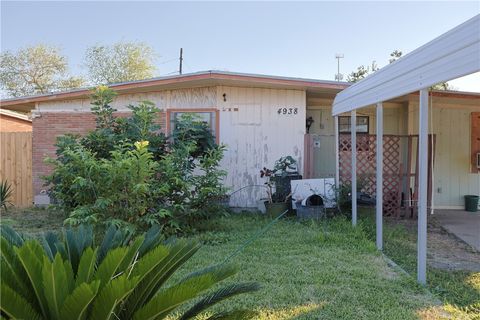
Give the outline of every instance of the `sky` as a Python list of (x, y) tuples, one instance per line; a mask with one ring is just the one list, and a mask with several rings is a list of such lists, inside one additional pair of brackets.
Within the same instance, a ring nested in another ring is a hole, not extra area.
[[(374, 61), (381, 67), (387, 64), (391, 52), (396, 49), (407, 53), (476, 15), (480, 13), (480, 1), (406, 2), (366, 2), (362, 1), (348, 2), (194, 2), (82, 1), (31, 2), (23, 1), (1, 1), (1, 51), (14, 51), (20, 48), (40, 43), (57, 46), (68, 57), (71, 74), (84, 74), (83, 57), (86, 47), (98, 44), (110, 44), (120, 41), (140, 41), (151, 45), (158, 55), (156, 60), (157, 76), (177, 74), (179, 49), (184, 48), (184, 73), (214, 69), (226, 71), (333, 80), (337, 69), (336, 53), (342, 53), (344, 57), (339, 64), (341, 73), (348, 74), (362, 64), (369, 65)], [(450, 82), (456, 89), (480, 92), (480, 73)]]

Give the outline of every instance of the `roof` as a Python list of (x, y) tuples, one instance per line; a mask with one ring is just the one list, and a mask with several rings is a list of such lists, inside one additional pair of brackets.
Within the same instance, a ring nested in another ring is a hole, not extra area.
[[(192, 87), (223, 85), (254, 87), (277, 88), (310, 90), (322, 92), (326, 91), (334, 94), (350, 85), (349, 83), (333, 81), (288, 77), (257, 74), (240, 73), (212, 70), (180, 75), (153, 78), (149, 79), (119, 83), (109, 84), (109, 86), (120, 94), (134, 93)], [(91, 94), (91, 88), (83, 88), (67, 91), (31, 96), (0, 100), (0, 105), (2, 108), (15, 109), (27, 111), (35, 108), (35, 103), (49, 101), (86, 98)]]
[(332, 113), (336, 115), (385, 101), (430, 87), (435, 84), (457, 78), (480, 71), (480, 14), (438, 37), (364, 79), (340, 92), (335, 98)]
[(0, 116), (5, 116), (21, 120), (28, 122), (32, 122), (32, 121), (29, 117), (29, 116), (24, 114), (13, 111), (2, 109), (0, 109)]

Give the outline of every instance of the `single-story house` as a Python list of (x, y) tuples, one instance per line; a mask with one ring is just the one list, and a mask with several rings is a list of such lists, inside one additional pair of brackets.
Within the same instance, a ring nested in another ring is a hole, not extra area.
[[(199, 113), (210, 125), (219, 142), (228, 146), (222, 165), (228, 173), (225, 183), (232, 192), (244, 188), (232, 196), (231, 205), (251, 208), (265, 195), (264, 182), (259, 173), (263, 167), (272, 167), (279, 157), (290, 155), (297, 159), (300, 174), (308, 178), (334, 178), (336, 174), (335, 123), (331, 109), (336, 94), (349, 86), (349, 83), (319, 80), (216, 71), (194, 73), (110, 85), (118, 94), (113, 104), (119, 113), (130, 112), (125, 106), (144, 100), (151, 100), (162, 110), (160, 122), (167, 135), (171, 129), (171, 123), (178, 114), (188, 112)], [(430, 98), (431, 105), (432, 161), (431, 187), (432, 205), (436, 208), (462, 208), (464, 194), (480, 194), (480, 177), (477, 173), (477, 155), (480, 151), (480, 93), (449, 91), (431, 91)], [(31, 113), (33, 129), (33, 182), (34, 194), (40, 194), (45, 187), (41, 178), (51, 170), (42, 160), (47, 156), (55, 156), (55, 137), (67, 133), (85, 133), (96, 125), (90, 110), (89, 89), (81, 89), (65, 92), (2, 100), (1, 108)], [(385, 162), (393, 163), (385, 179), (390, 175), (396, 178), (390, 181), (399, 195), (395, 201), (410, 199), (415, 192), (416, 143), (418, 108), (418, 92), (384, 102), (384, 109)], [(359, 155), (359, 172), (365, 175), (365, 189), (374, 193), (371, 180), (375, 175), (374, 162), (375, 108), (364, 108), (357, 116), (357, 151)], [(338, 118), (340, 160), (349, 158), (348, 153), (352, 151), (349, 142), (350, 113)], [(340, 163), (340, 181), (348, 180), (349, 164), (346, 160)]]

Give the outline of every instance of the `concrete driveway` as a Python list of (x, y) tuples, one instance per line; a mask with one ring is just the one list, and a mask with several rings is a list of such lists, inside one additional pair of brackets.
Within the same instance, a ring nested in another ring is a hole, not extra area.
[(433, 217), (444, 229), (453, 234), (480, 252), (480, 212), (476, 212), (476, 213), (458, 210), (435, 210)]

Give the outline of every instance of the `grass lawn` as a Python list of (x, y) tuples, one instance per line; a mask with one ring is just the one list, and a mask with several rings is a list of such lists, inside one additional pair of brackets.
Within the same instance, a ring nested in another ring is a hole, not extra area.
[[(433, 293), (443, 302), (445, 310), (451, 313), (455, 319), (480, 319), (480, 272), (459, 270), (457, 271), (439, 269), (428, 265), (427, 272), (427, 288)], [(416, 276), (417, 256), (417, 247), (416, 249), (417, 237), (416, 230), (412, 231), (407, 230), (403, 225), (396, 224), (394, 220), (385, 219), (384, 228), (384, 253), (415, 278)], [(363, 210), (361, 217), (363, 227), (369, 238), (373, 240), (375, 236), (374, 210)]]
[[(421, 316), (433, 319), (437, 311), (431, 308), (439, 303), (428, 291), (416, 285), (415, 280), (390, 267), (361, 228), (352, 229), (350, 222), (344, 219), (329, 220), (326, 227), (309, 222), (301, 223), (294, 221), (280, 221), (265, 234), (236, 256), (230, 260), (241, 269), (235, 281), (257, 281), (263, 285), (263, 289), (257, 293), (238, 297), (230, 303), (238, 307), (255, 308), (259, 313), (259, 319), (416, 319)], [(196, 254), (183, 271), (185, 273), (198, 269), (202, 266), (220, 263), (271, 220), (255, 216), (237, 215), (216, 220), (211, 231), (202, 233), (195, 237), (205, 242), (205, 246)]]
[[(249, 295), (239, 296), (220, 307), (235, 307), (252, 308), (258, 311), (260, 319), (441, 319), (447, 316), (440, 300), (454, 316), (448, 319), (474, 319), (475, 311), (466, 309), (475, 307), (475, 298), (479, 297), (478, 277), (470, 274), (431, 270), (429, 274), (429, 288), (434, 294), (416, 284), (414, 275), (416, 258), (414, 247), (408, 234), (397, 228), (385, 227), (385, 253), (414, 276), (409, 276), (390, 266), (384, 257), (376, 250), (372, 237), (371, 217), (367, 214), (355, 230), (347, 219), (339, 218), (328, 220), (326, 224), (307, 222), (300, 223), (294, 220), (282, 220), (228, 262), (238, 265), (240, 271), (232, 281), (236, 282), (253, 281), (261, 283), (263, 287), (260, 291)], [(193, 237), (203, 242), (204, 246), (182, 269), (177, 278), (206, 266), (220, 263), (250, 239), (271, 220), (259, 216), (243, 214), (213, 220), (201, 227), (202, 231)], [(60, 213), (50, 213), (45, 210), (10, 211), (2, 216), (2, 223), (8, 223), (18, 230), (33, 235), (48, 230), (60, 230), (63, 217)]]

